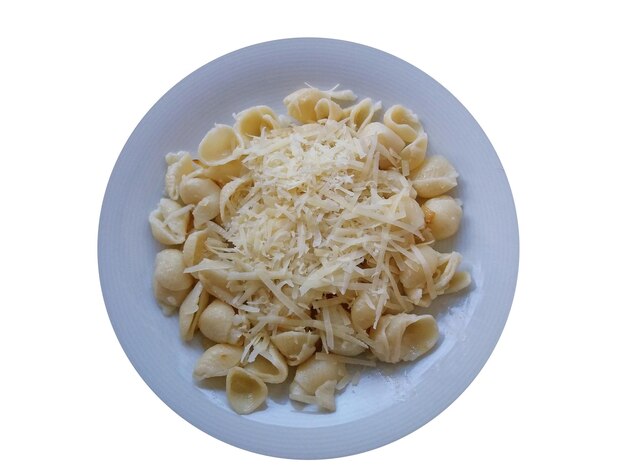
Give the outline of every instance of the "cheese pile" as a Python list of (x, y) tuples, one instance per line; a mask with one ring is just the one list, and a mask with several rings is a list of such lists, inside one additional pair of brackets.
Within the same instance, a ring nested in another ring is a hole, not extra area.
[(416, 196), (410, 181), (397, 170), (379, 170), (380, 154), (376, 136), (360, 137), (346, 122), (329, 121), (275, 129), (252, 140), (242, 161), (248, 172), (223, 187), (220, 202), (223, 236), (230, 245), (214, 247), (214, 259), (200, 263), (195, 269), (224, 269), (234, 296), (223, 300), (249, 313), (263, 325), (273, 322), (283, 323), (276, 317), (294, 316), (302, 320), (324, 317), (325, 341), (333, 343), (333, 325), (325, 307), (351, 304), (360, 291), (366, 291), (375, 311), (375, 325), (385, 308), (394, 311), (411, 311), (414, 307), (400, 289), (398, 282), (399, 271), (393, 256), (407, 256), (420, 265), (423, 261), (414, 246), (426, 239), (419, 230), (425, 226), (421, 212), (408, 213)]

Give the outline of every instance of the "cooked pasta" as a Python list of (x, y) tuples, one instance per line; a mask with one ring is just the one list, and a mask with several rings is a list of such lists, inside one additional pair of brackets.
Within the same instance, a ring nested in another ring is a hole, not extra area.
[(399, 103), (382, 112), (382, 103), (366, 98), (353, 105), (356, 97), (350, 90), (325, 90), (309, 87), (292, 92), (284, 101), (288, 116), (280, 115), (266, 105), (253, 106), (234, 115), (234, 126), (216, 124), (201, 141), (196, 155), (183, 151), (166, 155), (165, 194), (148, 218), (154, 239), (168, 247), (156, 254), (153, 282), (155, 297), (167, 315), (178, 311), (180, 336), (187, 342), (200, 335), (205, 349), (192, 372), (197, 381), (224, 376), (228, 402), (235, 413), (246, 414), (261, 408), (268, 395), (267, 385), (287, 381), (290, 368), (296, 368), (288, 393), (292, 401), (334, 412), (337, 393), (358, 380), (347, 368), (415, 360), (432, 350), (440, 340), (436, 318), (418, 312), (440, 296), (460, 291), (471, 284), (470, 274), (460, 270), (462, 258), (458, 252), (438, 252), (436, 242), (457, 234), (462, 217), (461, 201), (446, 194), (457, 186), (458, 173), (443, 155), (427, 156), (428, 137), (416, 113)]

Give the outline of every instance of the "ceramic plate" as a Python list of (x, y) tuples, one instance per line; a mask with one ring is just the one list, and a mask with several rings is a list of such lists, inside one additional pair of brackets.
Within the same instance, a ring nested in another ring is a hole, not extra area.
[[(100, 276), (104, 298), (111, 322), (126, 354), (142, 378), (169, 407), (198, 428), (223, 441), (254, 452), (288, 458), (326, 458), (358, 453), (389, 443), (416, 430), (444, 410), (464, 391), (486, 362), (503, 329), (512, 302), (518, 267), (518, 232), (513, 200), (504, 170), (490, 142), (470, 113), (441, 85), (411, 64), (379, 50), (353, 43), (326, 39), (287, 39), (259, 44), (237, 51), (210, 62), (178, 83), (150, 109), (127, 141), (110, 177), (101, 213), (98, 246)], [(463, 267), (471, 272), (474, 282), (465, 292), (437, 300), (429, 310), (437, 313), (442, 336), (438, 347), (421, 361), (364, 372), (358, 386), (350, 386), (337, 397), (337, 412), (327, 414), (293, 404), (282, 387), (272, 387), (266, 408), (243, 417), (230, 410), (223, 389), (197, 387), (192, 378), (193, 367), (202, 350), (199, 341), (188, 346), (179, 339), (177, 317), (164, 317), (154, 299), (151, 284), (155, 254), (162, 248), (152, 239), (147, 218), (163, 194), (166, 153), (185, 149), (194, 152), (203, 136), (215, 123), (233, 124), (233, 113), (257, 104), (266, 104), (283, 113), (282, 99), (288, 94), (306, 83), (325, 89), (339, 84), (360, 96), (381, 100), (386, 107), (399, 102), (418, 113), (429, 136), (429, 154), (444, 154), (461, 174), (455, 195), (464, 202), (463, 222), (458, 236), (439, 247), (442, 251), (452, 247), (464, 255)]]

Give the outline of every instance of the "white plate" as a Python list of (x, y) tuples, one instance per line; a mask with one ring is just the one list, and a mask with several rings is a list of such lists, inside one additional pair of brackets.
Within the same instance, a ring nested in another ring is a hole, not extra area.
[[(125, 145), (110, 178), (101, 213), (98, 244), (101, 285), (109, 316), (123, 349), (140, 375), (163, 401), (186, 420), (218, 439), (253, 452), (289, 458), (328, 458), (361, 452), (389, 443), (419, 428), (446, 408), (464, 391), (486, 362), (503, 329), (512, 302), (518, 267), (518, 232), (513, 200), (501, 162), (480, 127), (468, 112), (447, 90), (415, 67), (384, 52), (353, 43), (324, 39), (290, 39), (259, 44), (228, 54), (200, 68), (173, 87), (143, 118)], [(381, 100), (386, 107), (399, 102), (418, 113), (429, 136), (429, 154), (440, 153), (448, 157), (461, 175), (456, 195), (465, 203), (462, 227), (452, 246), (464, 255), (464, 267), (471, 271), (474, 281), (467, 291), (435, 303), (432, 310), (441, 311), (438, 318), (443, 337), (437, 349), (419, 362), (373, 371), (338, 396), (336, 413), (320, 413), (291, 404), (283, 390), (273, 388), (266, 408), (247, 416), (239, 416), (229, 409), (223, 390), (197, 387), (192, 378), (192, 368), (201, 351), (199, 344), (190, 346), (179, 340), (177, 317), (164, 318), (154, 300), (151, 285), (154, 257), (160, 248), (151, 236), (147, 217), (163, 193), (166, 152), (182, 150), (195, 151), (202, 136), (216, 123), (232, 124), (232, 114), (253, 105), (266, 104), (284, 112), (281, 99), (288, 94), (306, 83), (325, 89), (337, 84), (353, 90), (359, 96)]]

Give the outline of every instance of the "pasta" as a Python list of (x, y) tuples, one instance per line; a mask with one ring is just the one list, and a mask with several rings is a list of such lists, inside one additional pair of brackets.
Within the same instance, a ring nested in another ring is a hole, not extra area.
[(420, 315), (402, 313), (394, 315), (384, 315), (372, 335), (373, 342), (372, 351), (379, 360), (390, 363), (396, 363), (400, 361), (412, 361), (430, 350), (437, 342), (439, 336), (436, 320), (430, 315)]
[(174, 249), (164, 249), (156, 255), (155, 272), (154, 276), (157, 283), (161, 286), (172, 291), (178, 291), (189, 288), (193, 283), (193, 276), (184, 272), (186, 267), (184, 263), (183, 254), (180, 250)]
[(288, 365), (283, 355), (270, 343), (265, 351), (260, 352), (252, 361), (247, 363), (244, 368), (258, 377), (266, 383), (281, 383), (286, 380), (288, 373)]
[(298, 331), (283, 331), (272, 336), (271, 340), (278, 350), (286, 359), (288, 366), (297, 366), (313, 355), (316, 351), (316, 345), (320, 339), (319, 335), (310, 332)]
[(333, 412), (337, 408), (336, 394), (359, 379), (348, 368), (359, 366), (376, 367), (377, 362), (396, 363), (416, 360), (436, 347), (440, 339), (436, 318), (418, 310), (430, 306), (437, 297), (457, 292), (471, 285), (471, 274), (461, 270), (462, 257), (458, 252), (438, 252), (436, 241), (450, 238), (459, 231), (463, 212), (460, 201), (446, 194), (457, 186), (458, 173), (443, 155), (427, 156), (428, 137), (416, 113), (397, 103), (382, 113), (382, 103), (366, 98), (346, 108), (341, 102), (355, 102), (356, 96), (349, 90), (306, 88), (294, 91), (283, 100), (288, 116), (280, 115), (266, 105), (253, 106), (234, 115), (234, 125), (216, 124), (201, 140), (196, 155), (184, 151), (166, 154), (165, 195), (147, 218), (154, 238), (167, 247), (156, 254), (153, 281), (154, 295), (166, 315), (178, 312), (179, 333), (184, 342), (201, 336), (204, 349), (192, 372), (196, 381), (224, 377), (228, 404), (240, 415), (260, 409), (269, 397), (267, 385), (287, 382), (291, 401)]
[(190, 206), (183, 207), (175, 201), (163, 198), (160, 202), (158, 208), (153, 211), (149, 217), (149, 221), (153, 237), (159, 242), (165, 245), (177, 245), (183, 243), (187, 234)]
[(263, 130), (270, 130), (278, 127), (277, 117), (273, 110), (267, 106), (254, 106), (256, 107), (249, 108), (236, 115), (236, 122), (234, 128), (235, 130), (243, 140), (248, 141), (252, 138), (260, 136)]
[(433, 237), (437, 240), (448, 238), (455, 234), (459, 228), (462, 215), (462, 210), (460, 204), (455, 200), (449, 196), (444, 195), (428, 199), (424, 204), (425, 209), (429, 211), (431, 215), (430, 220), (428, 225)]
[(181, 338), (189, 342), (193, 337), (199, 320), (200, 314), (207, 306), (209, 298), (208, 294), (204, 289), (201, 283), (197, 282), (193, 289), (188, 294), (180, 306), (179, 313), (179, 327)]
[(348, 125), (357, 130), (357, 131), (366, 126), (372, 121), (374, 114), (380, 110), (382, 106), (380, 102), (375, 103), (369, 98), (365, 98), (349, 110), (348, 119)]
[(453, 166), (442, 156), (434, 156), (425, 160), (421, 167), (418, 168), (411, 176), (413, 186), (416, 191), (418, 196), (425, 198), (432, 198), (443, 194), (449, 191), (457, 185), (457, 173)]
[(335, 408), (334, 391), (339, 380), (347, 375), (347, 371), (344, 364), (333, 360), (319, 360), (314, 357), (297, 367), (295, 376), (290, 388), (290, 397), (291, 399), (305, 403), (317, 404), (320, 408), (324, 408), (333, 412)]
[(263, 381), (254, 374), (239, 367), (233, 367), (227, 372), (226, 384), (227, 398), (232, 408), (239, 414), (247, 414), (252, 412), (264, 403), (268, 392), (267, 387)]
[(197, 380), (201, 380), (216, 377), (226, 376), (229, 370), (239, 365), (243, 352), (244, 347), (224, 344), (216, 344), (207, 349), (198, 360), (194, 369), (193, 375)]
[(201, 314), (199, 320), (199, 327), (201, 332), (208, 338), (218, 343), (237, 344), (241, 342), (246, 323), (246, 319), (240, 314), (236, 314), (232, 306), (219, 300), (214, 300)]

